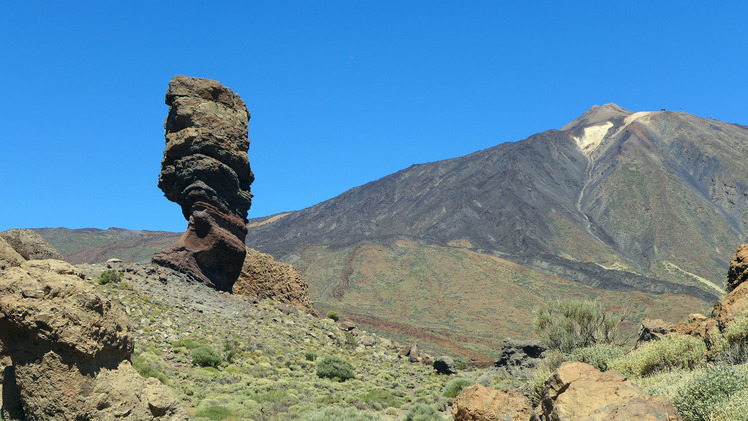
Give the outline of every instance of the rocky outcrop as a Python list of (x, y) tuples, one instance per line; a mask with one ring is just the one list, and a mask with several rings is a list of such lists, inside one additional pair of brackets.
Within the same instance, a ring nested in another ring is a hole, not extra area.
[(674, 421), (678, 419), (674, 408), (665, 396), (649, 396), (620, 373), (613, 371), (601, 372), (589, 364), (579, 362), (563, 363), (543, 385), (541, 403), (532, 419), (538, 421), (607, 420), (643, 420)]
[(436, 371), (441, 374), (450, 375), (457, 374), (456, 366), (454, 361), (451, 357), (447, 356), (441, 356), (434, 361), (433, 366)]
[(26, 260), (30, 260), (53, 259), (62, 260), (62, 257), (57, 250), (43, 239), (41, 235), (29, 229), (11, 229), (0, 233), (0, 237), (21, 256)]
[(532, 413), (530, 401), (526, 397), (515, 391), (499, 390), (475, 384), (464, 389), (454, 400), (451, 411), (455, 421), (525, 421), (529, 419)]
[(744, 244), (739, 246), (734, 256), (729, 264), (727, 280), (727, 285), (726, 287), (728, 291), (732, 291), (745, 281), (748, 277), (748, 244)]
[(168, 199), (181, 205), (183, 216), (189, 221), (187, 230), (174, 247), (153, 256), (153, 262), (183, 272), (222, 291), (231, 291), (241, 271), (245, 256), (246, 219), (251, 203), (250, 185), (254, 179), (249, 164), (247, 153), (249, 145), (247, 130), (249, 115), (243, 100), (236, 94), (216, 81), (177, 75), (170, 82), (166, 97), (169, 112), (165, 122), (166, 145), (158, 185)]
[(544, 358), (547, 348), (541, 341), (535, 340), (516, 340), (509, 338), (504, 338), (502, 345), (502, 349), (500, 357), (494, 364), (496, 367), (503, 368), (511, 375), (527, 375)]
[(636, 348), (641, 344), (645, 342), (660, 340), (672, 330), (672, 324), (668, 323), (661, 319), (654, 319), (644, 318), (640, 326), (639, 335), (635, 347)]
[(293, 266), (275, 261), (272, 256), (252, 249), (247, 249), (245, 259), (238, 279), (233, 286), (233, 292), (240, 295), (269, 298), (286, 304), (313, 315), (317, 314), (308, 293), (308, 285), (301, 277)]
[[(132, 327), (120, 304), (111, 301), (84, 281), (76, 268), (64, 262), (56, 260), (32, 260), (5, 271), (0, 280), (0, 356), (3, 363), (3, 409), (23, 416), (28, 420), (106, 420), (120, 418), (149, 420), (156, 419), (187, 419), (186, 413), (172, 391), (153, 378), (143, 379), (128, 362), (133, 349)], [(13, 402), (21, 405), (12, 407)]]
[(18, 266), (25, 260), (21, 255), (17, 252), (0, 236), (0, 270), (4, 270), (11, 267)]

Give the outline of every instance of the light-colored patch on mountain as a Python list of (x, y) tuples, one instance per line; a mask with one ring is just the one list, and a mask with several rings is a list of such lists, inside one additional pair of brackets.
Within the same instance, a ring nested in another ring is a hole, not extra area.
[(700, 276), (693, 273), (687, 271), (679, 267), (670, 261), (664, 260), (663, 264), (667, 269), (671, 271), (675, 271), (681, 274), (697, 281), (701, 283), (710, 288), (715, 289), (720, 297), (724, 292), (724, 290), (708, 280)]
[(613, 125), (613, 123), (609, 121), (598, 125), (590, 126), (584, 128), (582, 136), (578, 137), (574, 137), (575, 140), (580, 149), (587, 155), (596, 149), (604, 138), (608, 131)]
[(275, 215), (262, 221), (254, 223), (247, 225), (247, 228), (251, 228), (260, 226), (275, 222), (276, 221), (290, 214), (290, 212), (286, 212), (288, 213), (283, 213)]
[(643, 117), (653, 114), (654, 113), (650, 111), (648, 112), (637, 112), (627, 116), (624, 120), (624, 125), (628, 125), (637, 120), (638, 120)]

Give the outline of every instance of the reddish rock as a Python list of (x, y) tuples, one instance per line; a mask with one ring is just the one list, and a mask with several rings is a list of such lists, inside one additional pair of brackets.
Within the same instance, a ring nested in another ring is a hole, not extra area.
[(719, 333), (719, 328), (716, 320), (707, 318), (706, 316), (699, 314), (689, 314), (689, 323), (682, 322), (678, 323), (671, 328), (671, 331), (674, 332), (685, 335), (694, 336), (703, 339), (707, 344), (711, 343), (711, 337)]
[(515, 391), (498, 390), (480, 385), (475, 384), (464, 389), (455, 399), (452, 406), (452, 415), (455, 421), (525, 421), (531, 418), (532, 412), (530, 402), (526, 397)]
[(250, 185), (254, 179), (247, 156), (249, 144), (247, 129), (249, 114), (243, 99), (216, 81), (177, 75), (170, 82), (166, 97), (169, 112), (165, 124), (166, 147), (158, 184), (168, 199), (181, 205), (184, 217), (189, 221), (187, 230), (175, 246), (153, 256), (153, 262), (187, 274), (221, 291), (231, 291), (240, 273), (244, 262), (247, 213), (251, 205)]
[(745, 281), (748, 277), (748, 244), (744, 244), (739, 246), (734, 256), (729, 265), (727, 280), (727, 287), (728, 291), (732, 291)]
[(272, 256), (252, 249), (246, 249), (246, 257), (239, 278), (233, 286), (233, 293), (240, 295), (269, 298), (316, 316), (317, 314), (308, 293), (308, 285), (301, 277), (293, 266), (275, 261)]
[(716, 320), (720, 328), (723, 330), (733, 321), (736, 316), (748, 310), (748, 281), (740, 284), (726, 296), (724, 300), (717, 306), (718, 310)]
[(541, 403), (532, 419), (561, 421), (584, 420), (596, 421), (613, 420), (674, 421), (678, 419), (675, 409), (665, 396), (649, 396), (620, 373), (613, 371), (601, 372), (589, 364), (577, 362), (563, 364), (544, 384), (542, 394)]

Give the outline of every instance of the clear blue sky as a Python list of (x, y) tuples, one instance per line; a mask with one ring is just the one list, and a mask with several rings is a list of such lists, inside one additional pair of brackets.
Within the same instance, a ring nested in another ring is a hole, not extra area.
[(181, 231), (187, 226), (177, 205), (165, 199), (156, 185), (163, 149), (164, 94), (171, 76), (179, 74), (217, 79), (242, 96), (251, 112), (249, 160), (256, 175), (251, 218), (304, 208), (414, 164), (454, 157), (565, 125), (592, 106), (613, 102), (632, 111), (666, 108), (748, 125), (748, 30), (745, 23), (748, 9), (744, 2), (663, 1), (647, 2), (347, 1), (124, 1), (4, 1), (0, 6), (0, 179), (1, 185), (0, 230), (16, 227), (122, 228)]

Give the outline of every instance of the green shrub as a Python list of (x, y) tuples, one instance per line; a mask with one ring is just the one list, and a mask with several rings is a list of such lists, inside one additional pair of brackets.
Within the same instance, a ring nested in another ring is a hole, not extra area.
[(455, 364), (455, 369), (459, 371), (467, 371), (469, 367), (468, 368), (468, 364), (462, 357), (458, 356), (452, 359)]
[(748, 373), (730, 366), (720, 365), (714, 365), (707, 368), (704, 372), (697, 375), (682, 389), (677, 392), (673, 400), (674, 405), (684, 421), (691, 421), (712, 420), (712, 414), (728, 404), (737, 393), (748, 389)]
[(459, 377), (449, 381), (444, 387), (442, 391), (442, 396), (449, 398), (454, 398), (458, 396), (461, 391), (465, 388), (474, 384), (472, 380), (465, 378)]
[(573, 360), (587, 363), (595, 367), (601, 371), (607, 371), (610, 362), (623, 356), (624, 352), (621, 348), (611, 345), (599, 344), (591, 347), (581, 348), (574, 350), (571, 356)]
[(207, 418), (213, 420), (222, 420), (233, 416), (232, 412), (227, 408), (223, 406), (214, 405), (198, 411), (195, 415), (197, 417)]
[(165, 374), (158, 369), (152, 366), (145, 358), (141, 357), (133, 357), (132, 360), (132, 365), (139, 374), (144, 378), (153, 377), (159, 380), (162, 384), (167, 384), (168, 378)]
[(444, 417), (440, 414), (438, 410), (432, 406), (422, 403), (417, 403), (411, 406), (403, 419), (405, 421), (443, 421)]
[(590, 347), (596, 344), (610, 344), (614, 342), (617, 328), (626, 315), (615, 315), (605, 310), (598, 301), (573, 299), (569, 300), (548, 301), (545, 308), (537, 309), (534, 313), (533, 323), (535, 331), (550, 349), (558, 350), (565, 353), (569, 353), (578, 348)]
[(122, 280), (124, 276), (124, 274), (114, 269), (110, 269), (105, 271), (100, 274), (96, 280), (97, 284), (104, 285), (111, 283), (116, 283)]
[(399, 408), (403, 403), (395, 396), (390, 391), (382, 389), (373, 389), (364, 394), (358, 396), (360, 401), (372, 406), (377, 403), (385, 405), (389, 407)]
[(731, 395), (730, 398), (722, 401), (713, 408), (713, 412), (711, 416), (711, 421), (748, 421), (748, 389), (743, 389), (745, 390), (738, 391)]
[(336, 322), (339, 321), (340, 317), (338, 313), (334, 311), (329, 311), (326, 316), (327, 316), (327, 318), (331, 319)]
[(669, 334), (661, 340), (649, 342), (628, 354), (609, 363), (610, 368), (621, 372), (625, 374), (639, 377), (648, 376), (659, 371), (675, 369), (691, 369), (705, 365), (706, 361), (705, 355), (706, 347), (702, 339), (691, 336), (676, 334)]
[(360, 410), (354, 407), (343, 408), (338, 406), (330, 406), (325, 408), (307, 413), (302, 418), (303, 421), (328, 421), (332, 420), (345, 421), (381, 421), (382, 419), (379, 415), (373, 412)]
[(305, 351), (307, 352), (304, 352), (304, 356), (307, 361), (315, 361), (317, 357), (317, 354), (313, 352), (309, 351)]
[(714, 341), (716, 345), (712, 347), (712, 352), (716, 354), (719, 361), (729, 364), (740, 364), (748, 362), (748, 310), (738, 315), (726, 328), (723, 337)]
[(240, 346), (239, 342), (235, 339), (226, 339), (224, 342), (224, 358), (228, 363), (232, 363), (237, 355), (239, 355), (240, 350)]
[(353, 366), (349, 363), (340, 359), (340, 358), (333, 356), (331, 357), (326, 357), (317, 364), (317, 375), (321, 378), (339, 379), (337, 381), (344, 381), (355, 377)]
[(190, 355), (192, 356), (193, 365), (198, 365), (204, 367), (218, 367), (223, 360), (220, 352), (208, 346), (200, 346), (200, 347), (193, 349)]
[(345, 330), (344, 334), (345, 338), (345, 345), (350, 348), (355, 348), (358, 344), (356, 337), (350, 332)]
[(191, 350), (203, 345), (203, 344), (188, 338), (180, 338), (180, 339), (172, 343), (172, 347), (174, 348), (183, 347), (188, 349)]

